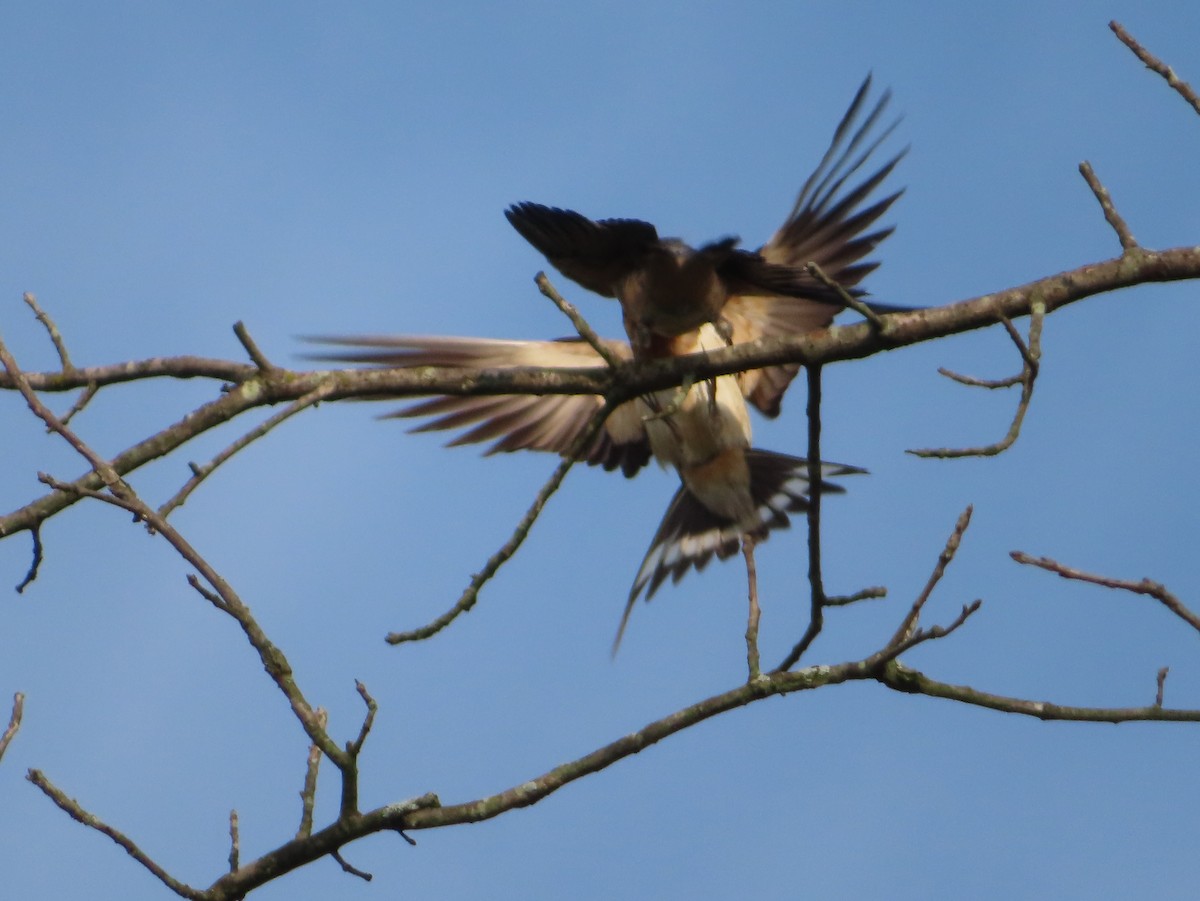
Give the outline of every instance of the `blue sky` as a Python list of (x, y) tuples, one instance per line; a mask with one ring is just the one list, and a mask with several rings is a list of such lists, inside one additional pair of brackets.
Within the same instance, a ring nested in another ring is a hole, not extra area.
[[(1200, 120), (1108, 32), (1114, 16), (1193, 84), (1200, 84), (1200, 9), (1189, 3), (1059, 3), (1032, 5), (811, 3), (711, 4), (442, 4), (437, 10), (386, 4), (38, 4), (3, 13), (0, 104), (9, 127), (0, 158), (0, 333), (26, 368), (53, 368), (53, 351), (19, 298), (32, 291), (58, 321), (80, 365), (172, 354), (240, 358), (230, 325), (242, 319), (272, 359), (300, 367), (298, 334), (378, 331), (542, 338), (571, 332), (531, 283), (543, 260), (503, 221), (502, 208), (521, 199), (646, 220), (696, 243), (734, 232), (757, 245), (779, 224), (865, 72), (893, 89), (909, 154), (894, 178), (907, 187), (869, 287), (882, 301), (940, 305), (1116, 255), (1119, 246), (1075, 167), (1089, 159), (1142, 243), (1158, 249), (1200, 241)], [(362, 762), (365, 807), (435, 791), (449, 804), (508, 788), (744, 678), (744, 571), (736, 561), (687, 579), (636, 610), (617, 662), (607, 652), (636, 566), (676, 485), (673, 474), (573, 471), (516, 559), (485, 590), (475, 611), (427, 644), (393, 648), (381, 637), (438, 615), (502, 541), (555, 462), (540, 455), (487, 458), (373, 419), (369, 406), (323, 405), (241, 454), (187, 503), (175, 523), (239, 589), (342, 741), (358, 730), (358, 677), (382, 705)], [(1193, 726), (1044, 724), (856, 684), (767, 702), (709, 722), (488, 824), (419, 833), (416, 849), (385, 835), (346, 848), (348, 860), (377, 877), (368, 886), (324, 860), (257, 893), (256, 898), (482, 897), (1194, 897), (1200, 734)], [(825, 456), (871, 469), (825, 506), (825, 579), (834, 593), (885, 583), (891, 598), (832, 613), (808, 663), (832, 663), (869, 654), (892, 633), (966, 503), (976, 518), (925, 619), (945, 623), (976, 596), (985, 606), (961, 632), (904, 658), (936, 678), (1035, 699), (1118, 707), (1151, 701), (1157, 668), (1170, 665), (1167, 703), (1200, 708), (1196, 637), (1150, 600), (1072, 584), (1012, 563), (1014, 548), (1122, 578), (1152, 577), (1197, 606), (1195, 446), (1199, 430), (1196, 288), (1184, 283), (1091, 299), (1046, 321), (1042, 377), (1020, 442), (999, 459), (932, 463), (903, 454), (909, 447), (983, 443), (1003, 434), (1016, 399), (948, 384), (936, 366), (996, 378), (1019, 364), (998, 328), (829, 368), (825, 382)], [(12, 897), (162, 898), (165, 890), (106, 839), (71, 822), (22, 779), (35, 766), (186, 881), (204, 887), (222, 871), (229, 808), (238, 808), (246, 857), (274, 847), (296, 830), (305, 738), (238, 631), (187, 588), (182, 561), (109, 508), (82, 503), (44, 528), (47, 558), (37, 584), (0, 602), (0, 693), (27, 692), (25, 725), (0, 766), (0, 866)], [(107, 389), (76, 424), (100, 451), (116, 454), (214, 395), (214, 384), (176, 383)], [(13, 510), (39, 494), (37, 470), (72, 478), (85, 467), (8, 396), (0, 396), (0, 507)], [(764, 661), (777, 661), (806, 625), (804, 533), (778, 533), (759, 552)], [(156, 503), (252, 423), (246, 420), (130, 477)], [(756, 445), (797, 454), (804, 448), (803, 387), (796, 386), (779, 421), (756, 423)], [(28, 537), (0, 542), (0, 585), (16, 584), (29, 565)], [(615, 305), (559, 284), (602, 333), (619, 333)], [(319, 816), (335, 812), (333, 780), (319, 797)]]

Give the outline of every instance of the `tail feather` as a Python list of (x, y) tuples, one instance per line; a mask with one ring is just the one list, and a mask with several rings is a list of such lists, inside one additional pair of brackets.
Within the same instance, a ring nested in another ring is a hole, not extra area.
[[(750, 535), (759, 540), (765, 539), (772, 530), (787, 528), (791, 523), (788, 514), (807, 511), (811, 492), (807, 460), (763, 450), (752, 449), (745, 452), (750, 473), (750, 492), (755, 504), (755, 515), (748, 521), (736, 522), (710, 511), (684, 486), (680, 487), (670, 504), (635, 577), (613, 646), (613, 655), (617, 651), (636, 600), (644, 590), (648, 602), (668, 577), (676, 585), (691, 568), (702, 572), (714, 557), (724, 561), (739, 550), (743, 536)], [(845, 489), (825, 478), (867, 472), (858, 467), (822, 462), (820, 491), (824, 494), (843, 493)]]

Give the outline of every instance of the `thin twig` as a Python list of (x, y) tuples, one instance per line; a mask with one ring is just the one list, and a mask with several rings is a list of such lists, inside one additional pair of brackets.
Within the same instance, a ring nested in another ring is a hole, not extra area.
[(373, 878), (372, 874), (358, 869), (354, 867), (346, 861), (339, 851), (333, 850), (330, 854), (339, 864), (344, 872), (362, 879), (365, 881), (370, 882)]
[(1170, 87), (1180, 94), (1193, 108), (1200, 115), (1200, 98), (1187, 82), (1180, 80), (1172, 69), (1142, 47), (1124, 28), (1121, 24), (1114, 20), (1109, 22), (1109, 27), (1124, 44), (1149, 68), (1164, 78)]
[(613, 408), (613, 404), (605, 401), (574, 441), (554, 471), (544, 484), (506, 542), (488, 560), (482, 569), (472, 577), (468, 586), (450, 609), (426, 625), (409, 631), (389, 633), (385, 638), (388, 643), (395, 644), (426, 639), (440, 632), (460, 615), (471, 610), (477, 601), (479, 591), (516, 552), (524, 541), (548, 499), (558, 489), (566, 475), (592, 441)]
[(190, 464), (193, 475), (176, 494), (158, 508), (158, 514), (164, 518), (186, 502), (191, 493), (221, 465), (253, 442), (261, 438), (290, 418), (325, 399), (333, 390), (333, 382), (327, 381), (262, 422), (215, 455), (207, 464)]
[(809, 499), (807, 512), (810, 603), (810, 622), (800, 639), (774, 672), (781, 672), (791, 669), (799, 660), (823, 628), (823, 611), (826, 603), (821, 564), (820, 525), (821, 489), (822, 479), (820, 449), (821, 421), (821, 366), (805, 366), (808, 394), (806, 413), (808, 426), (807, 443), (807, 471), (809, 483)]
[(753, 681), (761, 675), (760, 655), (758, 645), (758, 637), (761, 611), (759, 604), (755, 561), (754, 556), (755, 538), (748, 534), (742, 537), (742, 549), (746, 564), (748, 587), (749, 611), (747, 627), (745, 635), (747, 647), (748, 681)]
[(1022, 373), (999, 379), (983, 379), (955, 372), (945, 367), (938, 367), (937, 372), (941, 375), (951, 380), (969, 387), (978, 387), (992, 390), (1011, 387), (1022, 382)]
[(365, 685), (361, 681), (355, 680), (356, 689), (366, 706), (367, 710), (358, 735), (355, 739), (347, 744), (347, 752), (356, 757), (360, 752), (365, 741), (372, 727), (378, 708), (377, 702), (369, 693)]
[(99, 387), (96, 382), (90, 382), (81, 393), (69, 409), (61, 418), (64, 425), (69, 424), (72, 419), (83, 410), (98, 393)]
[(1106, 220), (1113, 229), (1117, 236), (1123, 249), (1127, 251), (1137, 249), (1139, 246), (1122, 216), (1118, 213), (1107, 189), (1099, 180), (1089, 161), (1084, 161), (1079, 165), (1079, 170), (1101, 207)]
[(919, 621), (921, 611), (944, 574), (949, 564), (953, 559), (961, 543), (962, 538), (969, 525), (974, 506), (968, 505), (957, 519), (955, 526), (945, 545), (925, 586), (915, 600), (901, 624), (885, 647), (889, 649), (902, 645), (912, 637)]
[[(1098, 294), (1136, 285), (1200, 278), (1200, 247), (1180, 247), (1162, 251), (1143, 250), (1133, 262), (1125, 255), (1088, 264), (1015, 287), (926, 311), (920, 316), (889, 317), (886, 339), (864, 322), (803, 335), (769, 338), (672, 360), (655, 361), (622, 376), (622, 399), (677, 385), (687, 371), (700, 380), (755, 368), (792, 363), (824, 363), (866, 357), (885, 348), (892, 349), (995, 325), (999, 312), (1011, 318), (1028, 315), (1036, 302), (1048, 313)], [(250, 409), (297, 400), (331, 377), (329, 371), (279, 372), (266, 378), (253, 365), (188, 356), (138, 360), (78, 369), (70, 378), (60, 372), (27, 373), (28, 384), (37, 391), (57, 392), (157, 378), (205, 378), (233, 384), (233, 388), (113, 457), (113, 468), (123, 476), (171, 452), (206, 431), (230, 421)], [(554, 371), (525, 368), (500, 370), (420, 369), (387, 369), (337, 373), (337, 389), (330, 399), (405, 396), (546, 393), (603, 395), (612, 387), (612, 376), (605, 367)], [(78, 501), (79, 494), (54, 491), (0, 517), (0, 538), (29, 529)], [(89, 471), (73, 483), (94, 489), (102, 483)], [(0, 372), (0, 391), (16, 388), (12, 379)]]
[(9, 745), (19, 730), (23, 714), (23, 706), (25, 695), (21, 692), (16, 692), (14, 696), (12, 710), (7, 727), (0, 737), (0, 759), (2, 759)]
[(825, 598), (825, 607), (834, 607), (847, 606), (862, 600), (879, 599), (886, 598), (888, 593), (885, 586), (872, 586), (849, 595), (829, 597)]
[(1021, 395), (1008, 431), (1002, 439), (989, 445), (961, 448), (938, 448), (910, 449), (905, 452), (918, 457), (946, 459), (976, 456), (995, 456), (1011, 447), (1018, 437), (1031, 401), (1036, 380), (1040, 371), (1041, 339), (1046, 305), (1036, 300), (1031, 307), (1028, 346), (1007, 316), (1003, 312), (999, 313), (999, 319), (1017, 348), (1022, 360), (1022, 369), (1019, 374), (1010, 378), (992, 381), (977, 379), (939, 368), (939, 373), (965, 385), (988, 388), (1008, 387), (1017, 384), (1021, 385)]
[(271, 363), (252, 338), (242, 321), (237, 321), (233, 327), (233, 331), (250, 358), (261, 372), (268, 372), (278, 368)]
[(206, 897), (206, 893), (191, 887), (174, 878), (142, 851), (139, 846), (122, 833), (85, 810), (76, 802), (51, 783), (40, 770), (30, 769), (26, 777), (74, 820), (107, 836), (169, 888), (179, 896), (200, 901)]
[(30, 386), (22, 371), (1, 339), (0, 341), (0, 362), (30, 408), (47, 426), (50, 430), (60, 435), (81, 455), (88, 461), (94, 471), (114, 495), (131, 492), (110, 464), (98, 455), (61, 422), (39, 399)]
[(30, 530), (32, 538), (32, 557), (30, 566), (25, 576), (15, 589), (18, 594), (22, 593), (29, 584), (36, 580), (40, 566), (44, 558), (44, 550), (40, 533), (40, 523), (33, 526)]
[(358, 783), (357, 758), (372, 727), (378, 708), (376, 701), (369, 693), (361, 681), (355, 680), (356, 689), (367, 709), (357, 737), (346, 743), (347, 766), (342, 768), (342, 791), (340, 807), (340, 818), (344, 819), (358, 813)]
[(1174, 614), (1189, 624), (1194, 629), (1200, 632), (1200, 616), (1194, 613), (1164, 586), (1157, 582), (1144, 578), (1139, 581), (1124, 580), (1093, 574), (1066, 566), (1048, 557), (1035, 557), (1020, 551), (1014, 551), (1009, 554), (1016, 562), (1041, 568), (1067, 579), (1086, 582), (1104, 587), (1126, 591), (1155, 598)]
[(871, 659), (878, 663), (888, 662), (895, 659), (908, 650), (927, 641), (943, 638), (951, 634), (963, 625), (983, 605), (980, 598), (962, 606), (960, 614), (948, 626), (936, 626), (916, 629), (900, 642), (889, 644)]
[(240, 843), (239, 820), (236, 809), (231, 809), (229, 818), (230, 851), (228, 859), (229, 867), (229, 872), (233, 873), (239, 869), (240, 863)]
[(877, 330), (882, 332), (888, 327), (880, 315), (873, 310), (866, 304), (855, 298), (839, 283), (827, 275), (816, 262), (808, 262), (804, 268), (825, 286), (836, 293), (844, 305), (863, 316)]
[[(145, 503), (119, 475), (111, 464), (102, 458), (65, 425), (39, 400), (4, 344), (0, 339), (0, 361), (33, 412), (83, 456), (109, 490), (110, 496), (103, 496), (88, 489), (77, 489), (81, 495), (92, 494), (125, 509), (165, 538), (182, 558), (197, 569), (216, 593), (201, 591), (219, 609), (233, 617), (257, 652), (267, 672), (288, 700), (293, 711), (312, 741), (319, 744), (324, 752), (341, 770), (353, 764), (348, 757), (317, 724), (314, 711), (293, 679), (291, 667), (283, 653), (271, 642), (233, 589), (202, 555), (198, 553), (182, 535)], [(189, 576), (189, 583), (202, 590), (195, 576)], [(61, 491), (75, 486), (60, 486)]]
[[(302, 815), (296, 838), (301, 839), (311, 835), (313, 826), (313, 818), (315, 806), (315, 795), (317, 787), (320, 761), (322, 757), (320, 748), (315, 744), (310, 744), (307, 757), (304, 783), (300, 795), (302, 802)], [(327, 712), (324, 708), (318, 707), (316, 713), (321, 729), (327, 728), (328, 716)]]
[(574, 306), (561, 296), (544, 272), (539, 271), (535, 277), (535, 282), (542, 294), (552, 301), (570, 320), (578, 333), (605, 361), (610, 368), (615, 368), (622, 363), (590, 326)]
[(63, 374), (72, 374), (76, 372), (76, 368), (71, 361), (62, 336), (57, 326), (47, 313), (43, 311), (34, 295), (28, 292), (23, 295), (23, 300), (35, 312), (35, 317), (45, 328), (60, 360)]

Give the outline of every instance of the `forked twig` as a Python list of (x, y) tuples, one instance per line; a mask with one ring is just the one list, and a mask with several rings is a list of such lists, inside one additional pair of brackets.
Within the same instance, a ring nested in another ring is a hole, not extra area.
[(959, 549), (964, 534), (969, 525), (973, 511), (973, 506), (968, 505), (958, 518), (954, 528), (939, 556), (932, 572), (921, 592), (917, 596), (904, 619), (885, 647), (889, 650), (903, 645), (913, 637), (923, 608)]
[(994, 456), (1010, 448), (1018, 437), (1031, 401), (1036, 380), (1040, 370), (1042, 328), (1046, 311), (1044, 303), (1035, 300), (1031, 308), (1028, 346), (1007, 315), (1002, 312), (998, 314), (999, 319), (1017, 348), (1022, 360), (1022, 371), (1013, 377), (996, 380), (983, 380), (959, 374), (940, 367), (939, 373), (964, 385), (992, 389), (1021, 384), (1021, 395), (1009, 428), (1005, 436), (998, 441), (988, 445), (962, 448), (938, 448), (910, 449), (905, 452), (918, 457), (943, 459), (976, 456)]

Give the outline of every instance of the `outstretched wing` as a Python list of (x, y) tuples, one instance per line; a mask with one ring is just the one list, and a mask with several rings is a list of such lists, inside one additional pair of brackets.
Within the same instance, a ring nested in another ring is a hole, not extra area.
[(594, 221), (576, 212), (529, 202), (511, 205), (505, 212), (506, 217), (516, 230), (564, 275), (589, 290), (606, 297), (616, 297), (616, 286), (641, 265), (643, 259), (659, 242), (658, 234), (653, 224), (633, 219), (610, 219)]
[[(735, 522), (710, 510), (685, 486), (681, 486), (668, 508), (635, 577), (612, 650), (616, 653), (637, 598), (645, 589), (647, 602), (668, 577), (677, 584), (691, 568), (701, 572), (714, 557), (723, 561), (739, 550), (744, 535), (749, 534), (762, 541), (772, 530), (789, 528), (788, 514), (807, 510), (812, 488), (808, 479), (808, 462), (803, 459), (759, 449), (748, 449), (745, 456), (750, 473), (750, 492), (755, 504), (754, 519), (748, 522)], [(824, 462), (821, 466), (821, 494), (842, 493), (844, 488), (824, 480), (829, 477), (865, 473), (860, 467)]]
[[(903, 192), (897, 191), (863, 207), (908, 151), (906, 147), (857, 184), (847, 189), (847, 183), (868, 161), (897, 125), (893, 122), (876, 135), (872, 134), (890, 102), (890, 91), (885, 93), (866, 111), (871, 79), (869, 75), (857, 92), (817, 169), (807, 179), (787, 220), (759, 252), (768, 263), (798, 268), (815, 261), (828, 276), (855, 295), (864, 294), (857, 286), (879, 263), (863, 259), (893, 232), (891, 227), (871, 229)], [(802, 298), (744, 294), (731, 298), (722, 313), (731, 327), (735, 344), (773, 335), (799, 335), (828, 326), (843, 306), (834, 292), (812, 278), (812, 293)], [(749, 400), (765, 414), (773, 417), (779, 413), (782, 395), (799, 369), (795, 364), (755, 370), (743, 376), (743, 388)], [(880, 312), (903, 310), (878, 304)]]
[[(450, 442), (450, 446), (493, 441), (486, 454), (528, 449), (565, 454), (602, 404), (601, 397), (589, 395), (509, 395), (465, 396), (438, 395), (387, 414), (382, 418), (436, 417), (411, 431), (466, 429)], [(435, 366), (507, 369), (529, 367), (578, 369), (606, 365), (594, 348), (577, 338), (554, 341), (531, 341), (473, 338), (401, 336), (314, 337), (315, 342), (349, 349), (314, 356), (318, 360), (392, 368)], [(609, 470), (620, 467), (626, 476), (632, 476), (650, 460), (650, 447), (636, 400), (615, 409), (580, 459)], [(625, 342), (607, 341), (608, 348), (620, 359), (631, 359), (631, 350)]]

